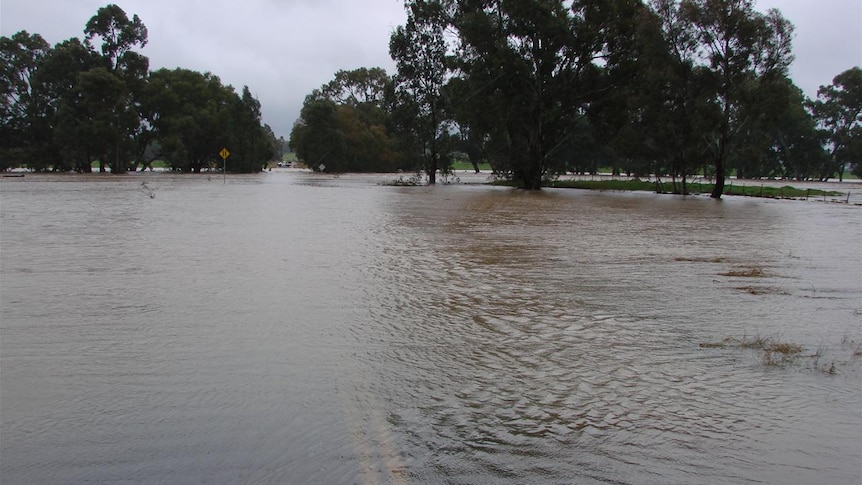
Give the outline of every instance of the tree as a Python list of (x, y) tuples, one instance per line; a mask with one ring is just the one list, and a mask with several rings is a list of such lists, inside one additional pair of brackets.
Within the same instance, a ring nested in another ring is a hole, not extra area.
[(772, 9), (765, 15), (754, 11), (753, 0), (684, 0), (680, 3), (681, 15), (696, 31), (700, 49), (699, 56), (710, 74), (714, 92), (713, 100), (719, 114), (713, 125), (707, 146), (714, 165), (716, 181), (711, 197), (720, 198), (724, 190), (727, 160), (739, 138), (739, 134), (752, 120), (746, 116), (745, 103), (753, 98), (752, 93), (757, 81), (763, 78), (785, 77), (793, 57), (791, 53), (793, 25), (782, 17), (779, 11)]
[[(115, 152), (112, 158), (112, 173), (118, 173), (127, 171), (129, 160), (142, 155), (150, 136), (149, 130), (142, 122), (140, 100), (148, 71), (148, 59), (134, 51), (135, 48), (143, 48), (148, 42), (148, 30), (136, 14), (130, 20), (123, 9), (113, 3), (101, 8), (97, 12), (87, 23), (85, 29), (85, 45), (95, 52), (94, 40), (101, 40), (100, 51), (103, 69), (122, 83), (127, 93), (125, 103), (113, 103), (116, 109), (122, 109), (124, 115), (115, 117), (117, 123), (122, 117), (124, 122), (135, 126), (114, 126), (112, 131), (115, 135), (121, 132), (130, 139), (115, 143)], [(121, 155), (117, 150), (120, 145), (126, 147)], [(132, 120), (133, 116), (137, 117), (137, 121)]]
[(231, 117), (230, 107), (236, 100), (236, 95), (231, 88), (222, 85), (220, 79), (212, 74), (178, 68), (173, 70), (161, 69), (150, 74), (143, 102), (143, 110), (147, 113), (154, 132), (154, 139), (159, 143), (161, 150), (160, 156), (174, 169), (185, 172), (199, 172), (216, 164), (219, 151), (230, 142), (228, 131)]
[(818, 91), (817, 100), (811, 103), (810, 107), (816, 120), (824, 135), (829, 150), (833, 165), (831, 172), (837, 171), (842, 181), (847, 164), (855, 163), (857, 167), (862, 163), (862, 152), (859, 151), (862, 144), (862, 99), (862, 69), (856, 66), (841, 73), (834, 78), (831, 85), (821, 86)]
[(81, 74), (98, 66), (100, 61), (95, 53), (89, 49), (76, 37), (57, 44), (46, 54), (33, 77), (33, 88), (43, 106), (40, 111), (43, 115), (34, 126), (36, 137), (39, 141), (38, 159), (33, 161), (39, 163), (34, 167), (38, 170), (45, 169), (50, 165), (54, 170), (87, 172), (91, 171), (91, 158), (86, 154), (62, 144), (63, 134), (58, 135), (57, 130), (61, 120), (60, 116), (61, 106), (73, 103)]
[(274, 157), (279, 143), (269, 126), (261, 124), (261, 105), (246, 86), (241, 97), (229, 86), (223, 86), (217, 77), (181, 69), (158, 71), (149, 75), (149, 60), (134, 50), (147, 45), (147, 29), (136, 15), (130, 18), (115, 4), (100, 9), (86, 24), (84, 41), (74, 38), (51, 47), (39, 36), (21, 32), (10, 38), (0, 37), (0, 94), (0, 168), (7, 168), (13, 159), (36, 170), (74, 170), (90, 173), (93, 161), (99, 160), (101, 172), (110, 167), (112, 173), (123, 173), (145, 158), (151, 162), (157, 151), (177, 170), (198, 171), (211, 165), (220, 149), (231, 144), (231, 169), (237, 171), (257, 171)]
[(349, 71), (339, 70), (335, 75), (334, 79), (319, 89), (320, 96), (340, 104), (348, 104), (356, 106), (369, 104), (382, 108), (386, 100), (387, 93), (391, 86), (391, 79), (383, 68), (361, 68)]
[(344, 171), (344, 161), (348, 155), (346, 137), (338, 122), (337, 114), (338, 106), (335, 102), (325, 99), (318, 99), (311, 95), (306, 97), (300, 116), (291, 133), (289, 144), (292, 150), (296, 153), (298, 158), (315, 171), (327, 170), (337, 172)]
[(233, 96), (230, 112), (229, 144), (232, 148), (230, 157), (227, 161), (227, 168), (233, 172), (249, 173), (261, 171), (267, 163), (278, 156), (274, 147), (274, 135), (269, 127), (261, 124), (260, 102), (252, 95), (248, 87), (244, 86), (241, 97)]
[(670, 174), (673, 178), (674, 192), (687, 194), (687, 177), (698, 169), (704, 153), (702, 141), (706, 136), (709, 123), (715, 116), (715, 111), (710, 104), (707, 70), (698, 65), (698, 32), (682, 15), (679, 0), (651, 0), (649, 4), (651, 15), (642, 15), (639, 46), (635, 57), (641, 61), (633, 81), (637, 87), (634, 91), (634, 107), (630, 115), (632, 119), (624, 140), (628, 149), (624, 153), (630, 158), (635, 158), (636, 167), (643, 173)]
[(772, 171), (762, 174), (769, 176), (775, 175), (798, 180), (805, 180), (814, 178), (822, 179), (824, 174), (832, 175), (832, 166), (828, 155), (823, 149), (821, 135), (818, 131), (814, 118), (806, 108), (806, 101), (802, 91), (787, 80), (790, 91), (790, 97), (778, 118), (771, 141), (771, 145), (767, 148), (765, 157), (769, 158)]
[(447, 22), (446, 31), (457, 37), (455, 66), (467, 85), (461, 90), (474, 106), (481, 106), (484, 114), (474, 118), (469, 126), (472, 140), (484, 140), (485, 151), (498, 171), (509, 176), (522, 188), (534, 190), (540, 188), (544, 180), (564, 172), (571, 163), (571, 157), (583, 151), (577, 144), (590, 136), (584, 136), (585, 120), (592, 105), (625, 84), (624, 65), (631, 59), (633, 19), (643, 7), (637, 0), (567, 1), (548, 0), (498, 1), (472, 0), (441, 1), (439, 22)]
[(561, 2), (534, 1), (524, 2), (489, 2), (486, 6), (474, 1), (459, 2), (453, 22), (460, 38), (459, 53), (461, 67), (474, 95), (498, 121), (487, 128), (491, 143), (490, 152), (499, 160), (496, 164), (501, 172), (508, 174), (524, 189), (539, 189), (545, 176), (561, 171), (564, 163), (556, 157), (566, 140), (566, 130), (577, 115), (576, 87), (579, 56), (571, 42), (575, 20)]
[(148, 30), (136, 14), (130, 20), (126, 13), (118, 6), (113, 4), (100, 8), (97, 12), (87, 23), (84, 31), (86, 35), (85, 44), (92, 49), (93, 39), (100, 38), (102, 42), (100, 51), (106, 63), (106, 68), (111, 72), (115, 72), (138, 68), (140, 59), (132, 49), (136, 47), (145, 47), (148, 41)]
[(418, 0), (405, 2), (408, 13), (407, 25), (397, 27), (390, 39), (389, 52), (396, 64), (395, 88), (403, 109), (407, 109), (412, 115), (401, 119), (413, 121), (404, 127), (411, 132), (417, 144), (416, 149), (429, 184), (435, 184), (437, 170), (449, 171), (451, 163), (443, 142), (446, 132), (446, 107), (442, 93), (448, 74), (446, 63), (447, 47), (443, 32), (443, 25), (430, 15), (426, 8), (434, 3)]
[(25, 31), (21, 31), (10, 37), (0, 37), (0, 171), (12, 165), (13, 159), (26, 163), (36, 161), (39, 143), (37, 132), (40, 115), (43, 111), (43, 105), (34, 86), (34, 79), (39, 65), (50, 50), (49, 44), (38, 34), (32, 35)]
[(314, 170), (321, 170), (329, 172), (381, 172), (394, 171), (401, 160), (390, 127), (393, 123), (389, 110), (392, 92), (391, 78), (381, 68), (362, 68), (351, 71), (338, 71), (334, 79), (306, 97), (300, 116), (292, 131), (289, 144), (301, 160)]
[(79, 74), (72, 96), (62, 102), (58, 111), (58, 124), (54, 135), (68, 151), (79, 154), (80, 160), (98, 159), (101, 163), (100, 172), (106, 164), (113, 173), (123, 173), (127, 171), (133, 147), (133, 135), (141, 124), (137, 114), (131, 103), (131, 97), (126, 85), (122, 80), (105, 69), (100, 67)]

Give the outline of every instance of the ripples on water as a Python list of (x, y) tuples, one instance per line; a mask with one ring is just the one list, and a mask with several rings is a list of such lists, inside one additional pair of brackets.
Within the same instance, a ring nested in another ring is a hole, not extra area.
[[(761, 201), (549, 190), (538, 194), (474, 185), (405, 188), (378, 186), (381, 177), (335, 177), (283, 172), (222, 180), (164, 175), (113, 177), (33, 177), (2, 181), (0, 376), (0, 479), (4, 483), (157, 482), (394, 483), (855, 483), (862, 477), (862, 376), (857, 352), (862, 341), (862, 224), (859, 207), (799, 201)], [(760, 350), (712, 344), (760, 336), (804, 346), (803, 356), (782, 366), (769, 364)], [(152, 200), (136, 187), (145, 178), (157, 191)], [(762, 271), (758, 278), (731, 276), (754, 268)]]

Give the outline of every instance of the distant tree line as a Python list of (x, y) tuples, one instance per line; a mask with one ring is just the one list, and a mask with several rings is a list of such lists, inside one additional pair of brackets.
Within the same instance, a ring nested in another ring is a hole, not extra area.
[(437, 173), (449, 171), (456, 156), (477, 164), (487, 161), (495, 172), (528, 189), (538, 189), (546, 180), (567, 172), (595, 172), (600, 166), (638, 177), (650, 174), (672, 177), (678, 192), (686, 192), (686, 179), (696, 175), (716, 178), (714, 197), (720, 197), (726, 176), (825, 180), (843, 174), (850, 165), (862, 176), (862, 72), (855, 66), (835, 77), (832, 85), (820, 87), (816, 100), (807, 99), (788, 77), (794, 26), (775, 9), (760, 14), (750, 0), (406, 0), (407, 22), (392, 33), (389, 48), (398, 72), (391, 76), (379, 68), (338, 71), (332, 81), (308, 95), (289, 140), (298, 157), (317, 171), (389, 171), (398, 169), (423, 171), (433, 184)]
[(149, 71), (148, 59), (136, 51), (147, 44), (147, 29), (136, 14), (130, 19), (119, 6), (109, 5), (100, 9), (86, 24), (84, 40), (73, 38), (51, 46), (39, 35), (22, 31), (0, 39), (0, 170), (21, 165), (37, 171), (67, 171), (90, 172), (97, 161), (100, 171), (119, 173), (149, 167), (156, 158), (175, 171), (196, 172), (209, 167), (223, 167), (218, 152), (226, 146), (231, 152), (225, 167), (232, 172), (259, 172), (266, 163), (281, 155), (281, 144), (269, 127), (261, 122), (260, 103), (245, 86), (240, 95), (230, 86), (223, 85), (216, 75), (183, 69)]

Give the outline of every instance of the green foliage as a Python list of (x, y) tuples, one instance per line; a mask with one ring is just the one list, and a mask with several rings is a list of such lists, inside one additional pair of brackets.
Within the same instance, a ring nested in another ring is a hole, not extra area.
[(0, 171), (19, 163), (27, 163), (33, 161), (39, 149), (39, 138), (30, 126), (37, 123), (43, 112), (43, 106), (37, 89), (34, 88), (34, 79), (39, 65), (50, 49), (49, 44), (38, 34), (31, 35), (24, 30), (10, 37), (0, 37), (0, 150)]
[(76, 166), (97, 159), (102, 162), (102, 171), (107, 164), (113, 173), (121, 173), (126, 171), (133, 144), (133, 136), (140, 123), (137, 113), (132, 107), (130, 94), (124, 82), (119, 78), (103, 68), (99, 67), (80, 73), (71, 95), (58, 106), (57, 123), (54, 134), (55, 139), (64, 149), (65, 156), (71, 158)]
[[(398, 72), (391, 77), (381, 68), (343, 70), (307, 97), (289, 141), (299, 159), (317, 171), (422, 171), (429, 184), (450, 171), (455, 158), (466, 159), (474, 169), (485, 166), (524, 189), (539, 189), (565, 172), (595, 173), (600, 166), (632, 176), (669, 176), (673, 182), (660, 189), (684, 193), (703, 189), (687, 182), (694, 173), (715, 178), (712, 196), (725, 194), (725, 175), (824, 180), (850, 170), (862, 177), (862, 71), (858, 66), (841, 73), (810, 102), (787, 77), (794, 27), (776, 10), (759, 13), (751, 0), (406, 0), (407, 22), (393, 31), (389, 47)], [(23, 31), (0, 41), (0, 169), (23, 165), (35, 170), (92, 170), (94, 160), (100, 169), (116, 172), (150, 166), (157, 156), (174, 170), (195, 171), (221, 167), (220, 148), (229, 148), (228, 171), (255, 172), (282, 156), (284, 144), (261, 119), (261, 105), (246, 86), (239, 94), (212, 74), (179, 69), (150, 72), (148, 59), (137, 52), (148, 43), (148, 30), (136, 15), (130, 17), (117, 5), (106, 5), (86, 23), (84, 41), (74, 38), (51, 46), (38, 35)]]
[(862, 69), (856, 66), (837, 75), (831, 85), (820, 87), (816, 101), (812, 101), (809, 105), (818, 124), (825, 142), (829, 149), (832, 166), (826, 172), (828, 177), (836, 170), (842, 179), (847, 165), (855, 163), (854, 174), (861, 175), (862, 171), (859, 167), (862, 163)]
[(93, 39), (101, 39), (102, 43), (100, 51), (108, 70), (117, 71), (126, 69), (136, 62), (131, 59), (137, 56), (131, 49), (137, 47), (143, 48), (148, 43), (148, 31), (138, 16), (134, 14), (131, 20), (122, 9), (116, 5), (112, 4), (99, 9), (96, 14), (87, 22), (84, 32), (86, 33), (85, 44), (91, 48)]
[(391, 119), (385, 108), (391, 81), (382, 69), (361, 69), (354, 71), (338, 71), (334, 80), (307, 96), (300, 114), (300, 118), (292, 130), (289, 143), (299, 160), (315, 171), (324, 170), (328, 172), (383, 172), (394, 171), (398, 166), (400, 157), (390, 130), (387, 126)]
[(564, 156), (572, 142), (570, 130), (581, 116), (597, 71), (593, 62), (604, 45), (599, 34), (601, 27), (586, 20), (602, 13), (599, 5), (588, 6), (583, 2), (574, 2), (570, 10), (561, 2), (528, 1), (495, 3), (483, 9), (472, 1), (457, 2), (452, 18), (452, 28), (457, 31), (460, 38), (459, 66), (471, 104), (484, 106), (483, 116), (475, 126), (488, 142), (487, 150), (497, 171), (512, 178), (523, 188), (538, 189), (545, 178), (564, 171), (567, 161)]
[(92, 171), (92, 162), (98, 160), (100, 170), (122, 173), (143, 163), (146, 168), (158, 154), (175, 170), (198, 171), (213, 164), (221, 147), (230, 147), (229, 170), (241, 172), (260, 171), (269, 160), (280, 156), (281, 144), (268, 126), (261, 124), (260, 104), (245, 87), (241, 97), (229, 86), (222, 86), (217, 77), (181, 69), (149, 73), (148, 59), (134, 50), (147, 45), (147, 29), (136, 15), (130, 19), (119, 6), (109, 5), (100, 9), (86, 24), (84, 41), (74, 38), (51, 47), (39, 36), (22, 31), (9, 38), (0, 36), (0, 88), (3, 100), (0, 109), (0, 169), (16, 166), (27, 166), (36, 170), (63, 170)]
[[(665, 182), (636, 179), (603, 179), (599, 180), (556, 180), (545, 184), (546, 187), (580, 189), (606, 191), (640, 191), (664, 193), (676, 193), (672, 185)], [(776, 187), (759, 184), (730, 184), (725, 186), (724, 195), (732, 195), (780, 199), (803, 199), (827, 196), (831, 197), (840, 196), (843, 193), (816, 189), (801, 189), (790, 186)], [(688, 185), (690, 193), (697, 194), (711, 194), (714, 189), (715, 185), (706, 183), (693, 183)], [(496, 181), (493, 185), (513, 185), (512, 181)]]
[(396, 95), (401, 102), (400, 129), (410, 134), (404, 138), (406, 147), (417, 160), (421, 160), (420, 166), (428, 179), (428, 184), (435, 184), (437, 171), (449, 172), (451, 163), (447, 133), (446, 112), (447, 107), (443, 92), (448, 73), (446, 62), (447, 48), (444, 36), (444, 27), (427, 7), (431, 4), (423, 1), (409, 1), (405, 3), (408, 12), (407, 25), (397, 27), (390, 40), (389, 48), (391, 57), (395, 60), (397, 71), (394, 82)]

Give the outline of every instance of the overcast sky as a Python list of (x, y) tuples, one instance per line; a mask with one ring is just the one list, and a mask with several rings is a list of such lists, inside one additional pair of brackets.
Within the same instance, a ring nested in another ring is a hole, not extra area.
[[(261, 101), (264, 120), (280, 136), (288, 137), (306, 95), (332, 79), (337, 70), (364, 67), (382, 67), (393, 73), (393, 64), (388, 54), (389, 33), (407, 19), (401, 0), (118, 0), (117, 4), (130, 16), (137, 14), (148, 28), (149, 44), (140, 52), (149, 58), (151, 69), (180, 67), (215, 74), (239, 92), (245, 84)], [(862, 65), (862, 0), (757, 0), (757, 9), (779, 8), (796, 27), (794, 50), (796, 59), (791, 71), (794, 82), (813, 98), (819, 85), (830, 84), (834, 76), (850, 67)], [(111, 0), (0, 0), (0, 34), (8, 37), (21, 30), (40, 34), (52, 44), (74, 37), (82, 38), (86, 22)]]

